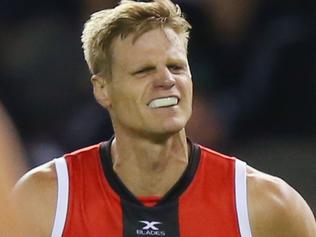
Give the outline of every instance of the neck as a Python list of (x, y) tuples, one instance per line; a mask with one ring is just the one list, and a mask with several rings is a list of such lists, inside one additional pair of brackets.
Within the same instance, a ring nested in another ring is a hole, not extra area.
[(124, 136), (117, 136), (112, 145), (112, 150), (113, 168), (124, 184), (135, 196), (162, 196), (171, 189), (174, 184), (178, 181), (188, 164), (189, 151), (186, 138), (185, 131), (183, 130), (179, 133), (168, 137), (168, 138), (157, 141), (151, 141), (147, 139)]

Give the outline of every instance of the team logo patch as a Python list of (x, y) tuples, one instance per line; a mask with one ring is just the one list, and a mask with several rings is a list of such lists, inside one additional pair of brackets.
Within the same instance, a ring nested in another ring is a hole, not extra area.
[(136, 232), (137, 235), (140, 236), (164, 236), (166, 235), (165, 231), (161, 230), (163, 224), (162, 222), (154, 221), (150, 221), (140, 220), (142, 221), (138, 221), (143, 224), (142, 225), (141, 229), (137, 229)]

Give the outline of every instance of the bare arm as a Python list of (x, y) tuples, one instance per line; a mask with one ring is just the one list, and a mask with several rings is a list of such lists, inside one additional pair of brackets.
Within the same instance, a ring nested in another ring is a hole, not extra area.
[(23, 157), (23, 151), (21, 143), (19, 137), (11, 120), (5, 109), (0, 102), (0, 236), (21, 236), (21, 232), (19, 232), (19, 228), (17, 226), (17, 222), (19, 222), (20, 216), (16, 214), (16, 210), (10, 201), (8, 195), (14, 184), (19, 176), (24, 172)]
[(0, 102), (0, 171), (0, 176), (1, 184), (6, 185), (6, 188), (12, 188), (12, 187), (20, 175), (25, 172), (25, 168), (22, 160), (24, 152), (19, 137), (15, 128), (10, 118), (5, 109)]
[(301, 195), (281, 179), (262, 173), (249, 167), (247, 171), (249, 213), (252, 232), (254, 237), (316, 237), (316, 226), (315, 219), (311, 210)]
[(12, 195), (15, 205), (17, 206), (19, 215), (24, 217), (25, 229), (23, 230), (24, 236), (41, 237), (51, 236), (55, 214), (57, 195), (57, 184), (55, 167), (53, 161), (29, 171), (23, 176), (16, 185)]

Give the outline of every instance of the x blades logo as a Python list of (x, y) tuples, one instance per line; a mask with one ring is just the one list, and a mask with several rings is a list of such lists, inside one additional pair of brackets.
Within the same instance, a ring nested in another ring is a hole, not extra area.
[(159, 228), (155, 227), (155, 225), (162, 224), (161, 222), (157, 222), (153, 221), (154, 222), (144, 221), (138, 221), (145, 224), (146, 226), (141, 229), (146, 230), (150, 229), (155, 230), (159, 230)]
[(139, 236), (164, 236), (166, 235), (165, 231), (161, 231), (157, 226), (158, 225), (162, 225), (162, 222), (152, 221), (138, 221), (141, 223), (146, 225), (141, 228), (143, 229), (138, 229), (136, 230), (136, 234)]

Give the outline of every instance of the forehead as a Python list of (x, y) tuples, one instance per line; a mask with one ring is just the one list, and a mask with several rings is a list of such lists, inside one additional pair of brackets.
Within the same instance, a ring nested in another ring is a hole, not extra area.
[(125, 39), (117, 38), (113, 41), (112, 46), (113, 62), (119, 63), (123, 63), (128, 61), (149, 60), (155, 59), (159, 59), (166, 56), (178, 58), (186, 58), (185, 37), (176, 33), (172, 28), (158, 28), (146, 32), (138, 37), (133, 34), (128, 35)]

